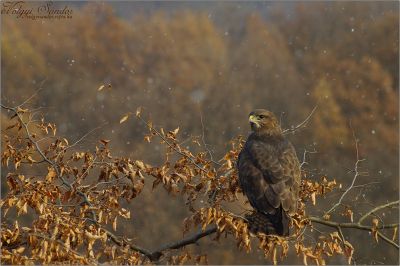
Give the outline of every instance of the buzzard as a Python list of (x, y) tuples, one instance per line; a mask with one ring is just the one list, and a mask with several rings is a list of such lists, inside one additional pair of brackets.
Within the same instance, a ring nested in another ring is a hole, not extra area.
[(249, 120), (252, 131), (239, 155), (237, 164), (241, 189), (247, 197), (251, 205), (256, 210), (250, 217), (248, 215), (250, 230), (254, 232), (262, 232), (266, 234), (274, 234), (284, 236), (289, 235), (289, 215), (296, 211), (301, 174), (300, 169), (300, 165), (293, 145), (284, 137), (282, 130), (275, 116), (272, 112), (262, 109), (257, 109), (249, 114)]

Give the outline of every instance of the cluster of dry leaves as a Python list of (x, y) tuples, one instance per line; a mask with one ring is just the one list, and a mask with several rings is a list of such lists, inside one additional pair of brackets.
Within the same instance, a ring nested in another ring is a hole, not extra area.
[[(2, 170), (6, 172), (7, 192), (1, 200), (2, 219), (1, 230), (1, 262), (5, 264), (48, 264), (59, 263), (92, 264), (101, 262), (123, 264), (144, 264), (160, 262), (175, 264), (190, 263), (207, 263), (207, 256), (190, 254), (182, 247), (194, 243), (203, 237), (213, 234), (216, 241), (222, 237), (233, 236), (239, 249), (249, 252), (256, 247), (262, 250), (267, 258), (276, 264), (287, 256), (290, 246), (302, 257), (304, 265), (309, 262), (324, 265), (326, 258), (340, 254), (346, 256), (350, 264), (354, 248), (338, 231), (321, 236), (311, 244), (304, 240), (304, 231), (313, 226), (306, 212), (306, 201), (316, 205), (316, 197), (324, 195), (336, 187), (336, 182), (323, 177), (320, 182), (310, 181), (304, 175), (298, 212), (292, 219), (292, 235), (287, 238), (260, 234), (254, 235), (249, 232), (246, 218), (230, 211), (225, 207), (230, 203), (238, 203), (240, 193), (235, 162), (244, 140), (239, 137), (231, 142), (231, 147), (220, 161), (214, 161), (207, 150), (194, 153), (178, 143), (179, 128), (169, 131), (156, 127), (141, 117), (141, 110), (136, 111), (136, 117), (145, 123), (149, 131), (144, 139), (149, 142), (161, 142), (165, 147), (165, 160), (160, 166), (152, 166), (140, 160), (113, 156), (108, 146), (109, 140), (99, 140), (93, 151), (80, 151), (75, 143), (57, 135), (56, 125), (34, 120), (29, 110), (2, 106), (9, 118), (8, 127), (3, 131), (2, 156)], [(117, 236), (119, 219), (131, 219), (130, 212), (121, 206), (121, 202), (134, 200), (142, 190), (145, 184), (150, 184), (154, 187), (161, 186), (172, 195), (182, 194), (192, 215), (185, 219), (182, 230), (185, 234), (193, 229), (200, 229), (199, 233), (153, 252), (143, 249), (129, 238)], [(127, 121), (129, 115), (121, 118), (121, 123)], [(164, 253), (169, 249), (176, 249), (175, 253)], [(200, 141), (193, 141), (202, 148)]]

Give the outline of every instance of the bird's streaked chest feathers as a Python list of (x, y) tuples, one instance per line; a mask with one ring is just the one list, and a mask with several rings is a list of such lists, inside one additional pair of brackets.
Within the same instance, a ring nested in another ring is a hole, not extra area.
[(263, 135), (261, 136), (257, 134), (251, 133), (246, 142), (244, 150), (248, 150), (251, 154), (257, 154), (261, 157), (264, 153), (270, 156), (278, 156), (278, 157), (286, 151), (290, 145), (290, 143), (287, 139), (282, 136), (284, 135), (275, 136)]

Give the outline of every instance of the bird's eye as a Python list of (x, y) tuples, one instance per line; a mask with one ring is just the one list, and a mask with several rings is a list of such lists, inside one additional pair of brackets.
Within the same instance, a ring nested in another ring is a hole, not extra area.
[(260, 119), (264, 119), (266, 117), (264, 115), (260, 115), (259, 117)]

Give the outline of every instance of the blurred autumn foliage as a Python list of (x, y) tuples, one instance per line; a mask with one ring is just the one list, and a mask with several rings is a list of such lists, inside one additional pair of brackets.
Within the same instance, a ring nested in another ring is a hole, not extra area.
[[(123, 263), (169, 262), (251, 264), (265, 263), (264, 252), (272, 263), (289, 252), (283, 263), (344, 263), (348, 262), (398, 264), (398, 250), (379, 239), (378, 231), (388, 223), (398, 223), (398, 208), (383, 208), (364, 217), (373, 208), (398, 200), (398, 95), (399, 49), (398, 2), (340, 2), (310, 3), (272, 4), (258, 10), (250, 5), (233, 3), (213, 4), (205, 8), (171, 9), (160, 7), (150, 11), (135, 10), (130, 17), (119, 16), (117, 3), (76, 5), (72, 19), (35, 21), (2, 16), (1, 54), (2, 102), (6, 108), (14, 108), (42, 88), (35, 96), (18, 109), (2, 109), (2, 216), (7, 205), (12, 206), (2, 227), (2, 263), (24, 263), (23, 256), (31, 256), (33, 263), (56, 262), (92, 263), (96, 260)], [(291, 128), (305, 119), (317, 103), (317, 108), (306, 127), (290, 136), (304, 165), (303, 204), (294, 220), (292, 232), (297, 238), (287, 240), (248, 235), (244, 212), (250, 209), (238, 189), (234, 167), (241, 140), (236, 136), (248, 134), (247, 115), (253, 108), (267, 108), (280, 115), (283, 127)], [(175, 248), (162, 249), (161, 245), (183, 238), (200, 227), (215, 230), (198, 245), (172, 252)], [(353, 227), (338, 229), (314, 221), (310, 217), (353, 223), (361, 220), (369, 233)], [(358, 170), (353, 164), (363, 157), (356, 182), (333, 213), (327, 213), (351, 184)], [(139, 105), (149, 117), (133, 119)], [(51, 163), (45, 162), (35, 146), (36, 141)], [(235, 244), (248, 252), (252, 241), (254, 246), (249, 254), (235, 251)], [(127, 243), (146, 249), (142, 252), (129, 247)], [(29, 140), (24, 122), (33, 137)], [(31, 246), (28, 254), (23, 241)], [(4, 239), (13, 239), (5, 247)], [(355, 156), (355, 142), (360, 158)], [(41, 115), (52, 124), (40, 120)], [(183, 229), (192, 230), (182, 236)]]

